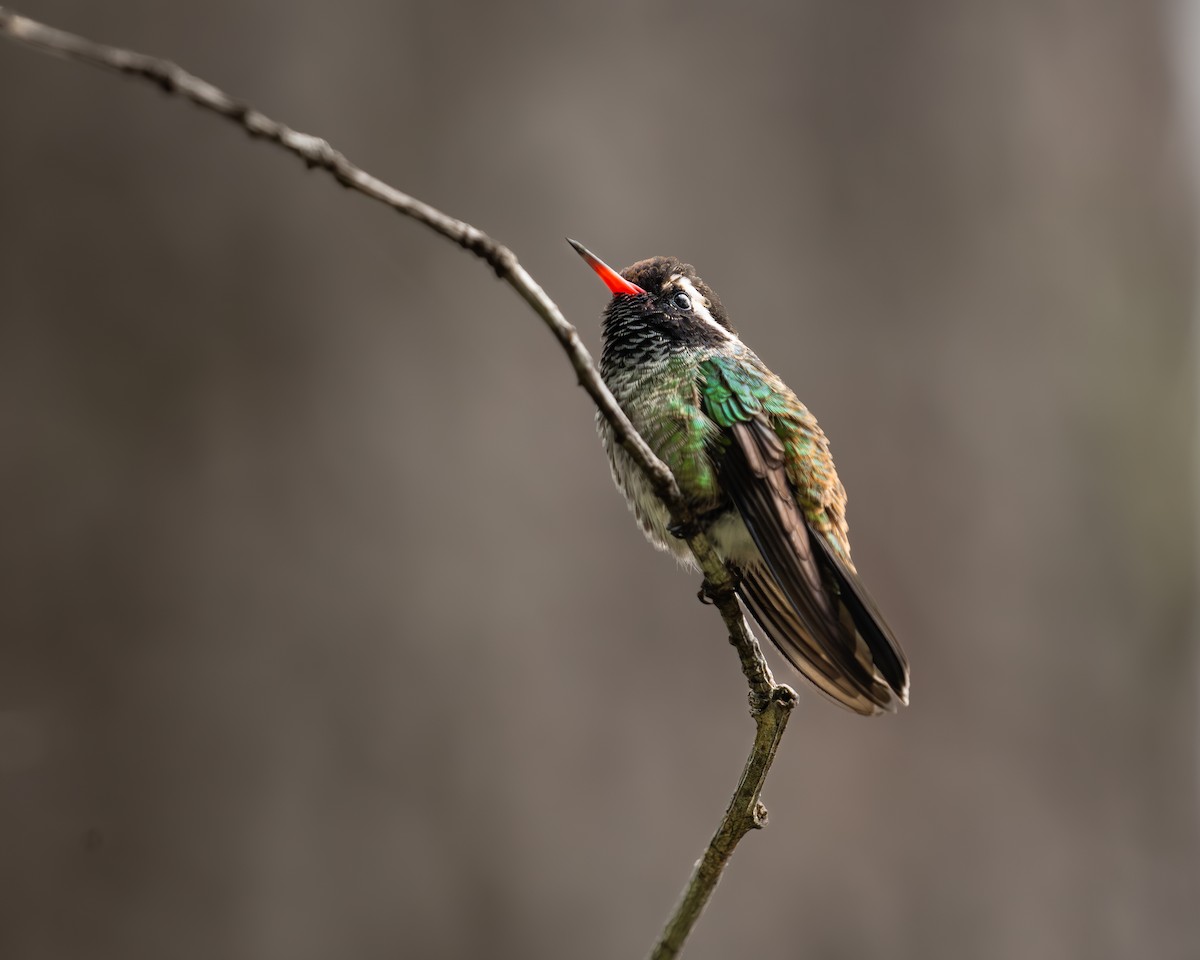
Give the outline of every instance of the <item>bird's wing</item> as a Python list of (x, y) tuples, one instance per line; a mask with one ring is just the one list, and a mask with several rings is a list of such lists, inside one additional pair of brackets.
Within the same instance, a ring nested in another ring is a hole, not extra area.
[(853, 570), (836, 553), (824, 534), (807, 521), (788, 476), (786, 450), (753, 388), (729, 380), (720, 369), (706, 367), (701, 386), (706, 412), (723, 427), (729, 442), (719, 462), (721, 484), (737, 508), (765, 564), (743, 570), (740, 594), (753, 615), (786, 658), (821, 690), (858, 713), (868, 714), (895, 709), (896, 700), (907, 702), (907, 667), (900, 649)]
[(909, 668), (906, 656), (887, 623), (857, 574), (832, 547), (826, 538), (810, 531), (812, 540), (819, 554), (818, 563), (826, 574), (826, 579), (833, 582), (842, 610), (848, 615), (856, 633), (856, 655), (865, 666), (871, 667), (874, 675), (882, 678), (893, 693), (903, 703), (908, 703)]
[(849, 678), (846, 672), (830, 661), (811, 633), (800, 620), (788, 597), (784, 594), (766, 566), (759, 565), (742, 571), (738, 592), (747, 609), (791, 665), (828, 697), (862, 715), (872, 715), (880, 712), (879, 704), (862, 692), (859, 684)]

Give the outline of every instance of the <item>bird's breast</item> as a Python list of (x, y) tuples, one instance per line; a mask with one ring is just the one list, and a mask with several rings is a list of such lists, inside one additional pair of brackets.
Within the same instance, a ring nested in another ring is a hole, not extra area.
[[(696, 384), (699, 368), (676, 356), (655, 364), (643, 364), (632, 367), (610, 367), (603, 371), (606, 382), (634, 426), (658, 457), (669, 466), (692, 510), (705, 517), (714, 545), (723, 557), (737, 562), (758, 553), (740, 516), (729, 505), (720, 487), (713, 454), (720, 429), (701, 409)], [(637, 464), (615, 441), (607, 421), (598, 414), (597, 426), (610, 460), (612, 475), (647, 538), (658, 548), (672, 553), (680, 562), (693, 567), (694, 559), (686, 543), (668, 531), (671, 521), (668, 511)]]

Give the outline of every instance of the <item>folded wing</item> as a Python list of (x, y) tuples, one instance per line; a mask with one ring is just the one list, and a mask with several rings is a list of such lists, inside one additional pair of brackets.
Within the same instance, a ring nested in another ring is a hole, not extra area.
[(815, 531), (806, 520), (787, 475), (784, 445), (762, 412), (728, 423), (731, 442), (721, 461), (721, 484), (738, 510), (764, 561), (743, 570), (739, 595), (768, 636), (795, 667), (828, 696), (861, 714), (871, 715), (907, 702), (908, 669), (903, 653), (854, 571), (840, 558), (821, 532)]

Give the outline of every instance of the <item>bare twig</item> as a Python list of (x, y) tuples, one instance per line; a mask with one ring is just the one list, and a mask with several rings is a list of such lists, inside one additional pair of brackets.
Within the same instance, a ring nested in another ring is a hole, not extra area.
[(650, 956), (652, 960), (670, 960), (678, 955), (688, 935), (707, 903), (734, 848), (746, 833), (766, 825), (767, 811), (759, 801), (760, 791), (795, 703), (795, 693), (785, 685), (775, 688), (765, 709), (758, 714), (755, 740), (738, 785), (722, 820), (701, 859), (697, 861), (680, 901)]
[(750, 830), (763, 826), (767, 815), (758, 798), (796, 698), (790, 687), (777, 685), (739, 607), (730, 573), (696, 522), (671, 472), (640, 436), (605, 385), (579, 334), (510, 250), (471, 225), (447, 215), (364, 172), (323, 139), (290, 129), (167, 60), (102, 44), (25, 18), (0, 6), (0, 33), (24, 44), (52, 54), (143, 79), (239, 125), (251, 136), (270, 141), (301, 158), (308, 167), (326, 170), (337, 182), (416, 220), (481, 258), (532, 307), (558, 338), (580, 381), (611, 426), (615, 438), (645, 473), (678, 527), (689, 531), (687, 541), (704, 575), (704, 590), (720, 612), (750, 688), (751, 710), (756, 722), (755, 740), (734, 797), (702, 858), (698, 861), (680, 902), (651, 955), (656, 959), (676, 956), (705, 905), (738, 841)]

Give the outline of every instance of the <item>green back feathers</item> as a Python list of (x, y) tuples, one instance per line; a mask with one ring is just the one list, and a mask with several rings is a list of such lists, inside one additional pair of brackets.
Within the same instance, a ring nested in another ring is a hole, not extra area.
[(720, 427), (729, 428), (739, 422), (746, 422), (764, 412), (764, 403), (769, 403), (774, 392), (765, 379), (754, 370), (742, 364), (724, 357), (711, 357), (700, 364), (701, 389), (705, 411)]
[(745, 349), (732, 357), (713, 356), (699, 364), (699, 385), (704, 413), (726, 431), (737, 423), (764, 417), (784, 445), (788, 478), (809, 524), (848, 559), (844, 515), (845, 493), (837, 476), (825, 437), (813, 416), (782, 381), (763, 366), (752, 353)]

